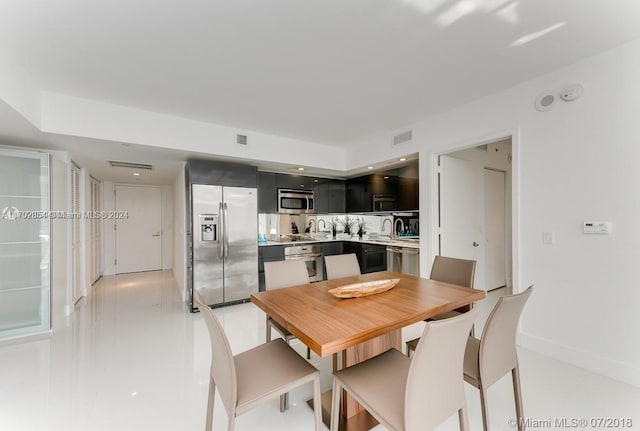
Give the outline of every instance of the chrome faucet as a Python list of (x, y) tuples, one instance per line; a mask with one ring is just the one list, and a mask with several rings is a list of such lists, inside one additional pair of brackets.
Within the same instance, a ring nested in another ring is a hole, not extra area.
[(393, 229), (392, 223), (393, 224), (390, 218), (385, 218), (383, 221), (381, 228), (381, 232), (385, 232), (385, 223), (388, 222), (389, 222), (390, 226), (390, 231), (389, 236), (392, 236), (392, 232), (391, 232)]
[[(314, 234), (317, 230), (317, 225), (315, 219), (310, 219), (308, 223), (309, 231), (311, 233), (313, 232)], [(312, 223), (313, 225), (313, 230), (312, 227)]]
[(320, 229), (320, 223), (322, 223), (324, 229), (326, 229), (326, 224), (324, 220), (325, 219), (320, 219), (317, 224), (317, 229)]
[(404, 232), (404, 223), (402, 219), (399, 218), (395, 220), (394, 225), (393, 233), (395, 238), (396, 238), (400, 235), (398, 235), (397, 227), (397, 223), (400, 222), (400, 232)]

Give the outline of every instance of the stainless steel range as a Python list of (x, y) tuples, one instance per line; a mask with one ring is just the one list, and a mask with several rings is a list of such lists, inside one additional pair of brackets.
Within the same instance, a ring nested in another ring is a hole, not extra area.
[(288, 246), (284, 248), (285, 260), (303, 260), (306, 264), (310, 282), (318, 281), (322, 281), (323, 277), (322, 245), (301, 245), (299, 246)]

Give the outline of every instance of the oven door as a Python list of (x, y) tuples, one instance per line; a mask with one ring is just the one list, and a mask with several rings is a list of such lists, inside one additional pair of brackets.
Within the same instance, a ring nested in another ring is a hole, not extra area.
[(285, 256), (285, 260), (303, 260), (307, 268), (309, 276), (309, 282), (322, 281), (323, 279), (323, 262), (321, 253), (309, 253), (311, 254), (295, 255)]

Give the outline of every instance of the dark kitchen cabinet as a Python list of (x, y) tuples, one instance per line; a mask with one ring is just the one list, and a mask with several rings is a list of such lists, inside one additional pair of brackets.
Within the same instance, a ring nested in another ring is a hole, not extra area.
[(319, 214), (332, 213), (345, 213), (345, 181), (330, 179), (318, 179), (314, 186), (315, 213)]
[(277, 188), (294, 189), (313, 190), (315, 185), (314, 178), (300, 175), (282, 174), (277, 174)]
[(329, 213), (329, 184), (328, 180), (320, 179), (314, 186), (314, 208), (316, 214), (322, 214)]
[(373, 195), (371, 187), (370, 176), (364, 176), (347, 180), (346, 187), (346, 212), (352, 213), (363, 212), (368, 212), (372, 211), (372, 201)]
[(398, 189), (397, 200), (398, 210), (419, 210), (419, 183), (417, 179), (409, 178), (398, 178)]
[(269, 172), (258, 172), (258, 213), (277, 213), (277, 189), (276, 176), (277, 174)]
[(396, 196), (398, 189), (398, 178), (394, 170), (393, 172), (386, 172), (369, 176), (372, 191), (372, 195)]
[(191, 159), (187, 161), (187, 184), (199, 184), (255, 188), (257, 185), (257, 176), (258, 172), (256, 167), (252, 166), (233, 163), (199, 159)]
[(264, 262), (280, 261), (284, 261), (284, 246), (276, 245), (271, 246), (262, 246), (258, 247), (258, 265), (259, 287), (259, 291), (265, 291), (265, 286)]
[(341, 180), (330, 180), (329, 185), (329, 204), (328, 213), (342, 213), (346, 212), (345, 200), (346, 198), (346, 185), (345, 181)]
[(374, 272), (383, 271), (387, 270), (386, 250), (386, 245), (381, 245), (351, 242), (344, 242), (344, 254), (355, 253), (359, 263), (361, 272), (362, 274)]
[(419, 172), (417, 163), (414, 163), (398, 169), (397, 177), (398, 185), (397, 201), (399, 210), (419, 210)]

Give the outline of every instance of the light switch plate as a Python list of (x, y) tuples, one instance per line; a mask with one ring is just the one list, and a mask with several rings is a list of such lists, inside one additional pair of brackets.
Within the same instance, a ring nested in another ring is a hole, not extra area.
[(611, 231), (611, 222), (606, 222), (585, 221), (583, 224), (583, 234), (609, 234)]

